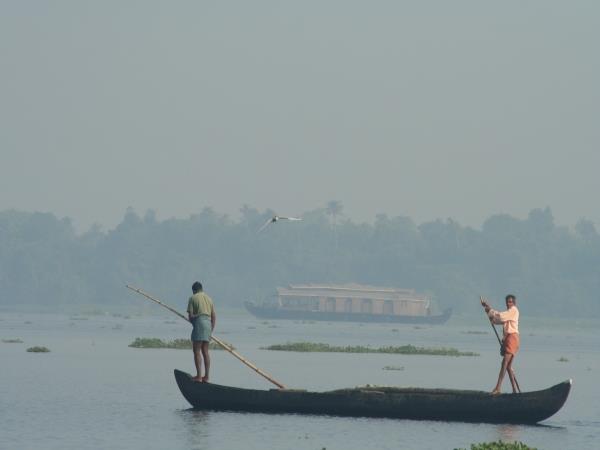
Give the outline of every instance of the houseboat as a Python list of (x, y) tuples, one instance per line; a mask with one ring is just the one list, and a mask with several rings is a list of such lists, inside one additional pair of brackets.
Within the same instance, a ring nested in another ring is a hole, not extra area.
[(451, 308), (440, 314), (431, 314), (431, 299), (410, 289), (389, 288), (355, 284), (334, 285), (324, 284), (304, 284), (277, 288), (276, 300), (258, 305), (251, 302), (245, 302), (246, 309), (256, 317), (268, 319), (318, 320), (333, 321), (370, 322), (424, 324), (438, 324), (445, 323), (451, 315)]

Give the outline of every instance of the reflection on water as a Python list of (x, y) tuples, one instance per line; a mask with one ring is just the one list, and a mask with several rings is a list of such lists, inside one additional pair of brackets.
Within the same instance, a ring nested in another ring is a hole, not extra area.
[(522, 433), (522, 427), (515, 425), (506, 424), (504, 425), (499, 425), (497, 428), (498, 440), (510, 442), (523, 440), (520, 437)]
[(210, 438), (210, 428), (211, 412), (207, 411), (202, 411), (191, 409), (186, 409), (184, 410), (177, 410), (176, 414), (181, 420), (186, 432), (187, 430), (186, 436), (187, 448), (197, 450), (210, 448), (209, 442)]
[[(527, 443), (533, 431), (537, 432), (541, 431), (548, 436), (549, 440), (556, 439), (560, 436), (564, 436), (567, 432), (567, 428), (560, 426), (544, 425), (546, 424), (528, 425), (501, 424), (496, 426), (496, 430), (497, 436), (495, 440), (500, 440), (506, 442), (512, 442), (519, 441)], [(551, 438), (552, 434), (554, 434), (554, 438)]]

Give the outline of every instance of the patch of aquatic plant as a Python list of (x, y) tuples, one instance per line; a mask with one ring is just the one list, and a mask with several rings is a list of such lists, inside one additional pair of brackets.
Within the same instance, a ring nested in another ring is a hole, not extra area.
[[(485, 443), (471, 444), (470, 450), (537, 450), (537, 448), (527, 446), (526, 444), (517, 441), (513, 442), (504, 442), (499, 440), (497, 441)], [(467, 450), (465, 449), (453, 449), (456, 450)]]
[(461, 352), (453, 348), (433, 348), (417, 347), (412, 345), (396, 346), (388, 346), (376, 348), (365, 346), (333, 346), (323, 343), (298, 342), (292, 343), (289, 342), (285, 344), (277, 344), (266, 347), (260, 349), (280, 351), (311, 352), (327, 352), (350, 353), (376, 353), (395, 354), (418, 355), (453, 356), (479, 356), (479, 353), (469, 352)]
[[(212, 341), (209, 344), (209, 349), (214, 350), (225, 350), (221, 346)], [(227, 342), (221, 340), (224, 344), (228, 346), (230, 349), (235, 350), (235, 347)]]
[(556, 361), (561, 362), (568, 362), (569, 360), (565, 357), (562, 356)]
[[(190, 339), (176, 339), (169, 341), (164, 341), (158, 338), (137, 338), (128, 346), (135, 348), (171, 349), (181, 349), (190, 350), (192, 346)], [(211, 341), (209, 344), (209, 349), (214, 350), (221, 350), (222, 347)], [(225, 344), (230, 346), (230, 348), (235, 349), (233, 346), (225, 342)]]
[(164, 341), (159, 338), (137, 338), (128, 346), (135, 348), (150, 348), (159, 349), (163, 348), (182, 349), (191, 349), (191, 341), (184, 339), (177, 339), (170, 341)]
[(405, 370), (404, 369), (404, 366), (385, 366), (381, 369), (384, 370), (401, 371)]
[(26, 352), (43, 353), (49, 352), (51, 351), (47, 348), (42, 346), (36, 346), (28, 348), (27, 348)]
[(2, 339), (2, 342), (5, 343), (23, 343), (23, 341), (21, 339), (17, 338), (15, 339)]

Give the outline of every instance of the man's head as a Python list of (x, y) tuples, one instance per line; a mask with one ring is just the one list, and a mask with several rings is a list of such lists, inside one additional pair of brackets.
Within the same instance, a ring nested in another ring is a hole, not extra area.
[(192, 286), (192, 290), (194, 294), (203, 290), (203, 287), (201, 283), (197, 281), (195, 281)]
[(514, 295), (510, 294), (505, 297), (505, 300), (507, 308), (512, 307), (510, 306), (516, 305), (516, 298)]

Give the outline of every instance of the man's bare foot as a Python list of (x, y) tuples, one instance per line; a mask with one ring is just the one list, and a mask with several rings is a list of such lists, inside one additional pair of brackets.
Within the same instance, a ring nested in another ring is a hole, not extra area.
[(494, 389), (491, 393), (491, 395), (496, 396), (501, 394), (500, 390), (498, 389)]
[(204, 378), (203, 376), (201, 382), (208, 383), (209, 381), (209, 380), (208, 376), (204, 376)]
[(197, 382), (203, 382), (203, 378), (199, 376), (194, 376), (196, 377), (192, 377), (192, 381)]

